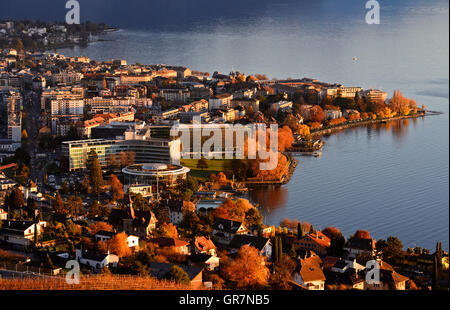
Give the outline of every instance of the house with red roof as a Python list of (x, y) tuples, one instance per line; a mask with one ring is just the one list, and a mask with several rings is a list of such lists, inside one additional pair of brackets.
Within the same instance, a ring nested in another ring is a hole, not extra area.
[(309, 250), (313, 251), (322, 257), (326, 255), (328, 249), (331, 245), (331, 240), (325, 235), (320, 231), (309, 233), (294, 242), (294, 246), (297, 251), (302, 251)]

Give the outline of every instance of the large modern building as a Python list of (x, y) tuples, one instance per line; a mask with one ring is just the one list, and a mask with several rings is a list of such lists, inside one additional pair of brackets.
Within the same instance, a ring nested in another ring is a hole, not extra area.
[(140, 164), (132, 165), (127, 167), (122, 170), (125, 178), (125, 184), (130, 185), (147, 185), (164, 184), (168, 186), (172, 186), (176, 185), (179, 179), (186, 179), (188, 173), (191, 169), (178, 165), (155, 163), (147, 163), (145, 164)]
[(0, 92), (0, 140), (6, 140), (20, 144), (21, 140), (22, 121), (21, 117), (22, 97), (19, 92), (12, 90), (8, 89)]
[(62, 147), (62, 153), (68, 159), (69, 169), (71, 171), (86, 169), (86, 165), (88, 161), (89, 153), (93, 150), (96, 152), (102, 167), (106, 167), (113, 156), (118, 158), (121, 153), (134, 152), (134, 163), (139, 164), (151, 162), (158, 163), (164, 163), (169, 164), (179, 162), (180, 150), (180, 139), (171, 140), (167, 139), (129, 140), (90, 139), (92, 140), (83, 140), (79, 141), (63, 142)]

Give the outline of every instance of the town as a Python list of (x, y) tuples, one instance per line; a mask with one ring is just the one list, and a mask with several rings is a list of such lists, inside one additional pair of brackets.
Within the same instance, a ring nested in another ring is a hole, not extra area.
[[(298, 162), (294, 154), (319, 155), (323, 144), (319, 136), (328, 130), (350, 126), (426, 115), (426, 108), (396, 91), (391, 99), (381, 90), (326, 83), (311, 78), (275, 80), (261, 74), (248, 75), (234, 70), (228, 74), (201, 72), (183, 66), (130, 64), (124, 59), (98, 61), (83, 57), (66, 57), (59, 53), (37, 51), (39, 46), (16, 39), (0, 50), (0, 289), (42, 288), (78, 289), (61, 280), (68, 271), (67, 262), (78, 261), (83, 279), (95, 287), (114, 289), (151, 289), (171, 288), (175, 289), (398, 290), (437, 289), (448, 287), (448, 254), (437, 239), (436, 249), (404, 247), (400, 240), (386, 232), (387, 240), (376, 240), (356, 223), (354, 235), (345, 236), (333, 225), (318, 231), (311, 223), (287, 218), (277, 225), (265, 225), (257, 205), (246, 195), (255, 187), (286, 185)], [(180, 158), (180, 151), (193, 154), (195, 149), (183, 147), (179, 138), (170, 134), (173, 125), (185, 124), (195, 130), (192, 124), (195, 118), (222, 131), (225, 124), (278, 124), (278, 164), (274, 170), (261, 170), (258, 165), (263, 159), (236, 158), (239, 147), (219, 149), (218, 153), (231, 155), (230, 159), (211, 159), (203, 153), (199, 158)], [(380, 273), (379, 281), (367, 281), (368, 262), (376, 262)], [(15, 23), (0, 22), (0, 34), (24, 32)], [(35, 27), (25, 30), (32, 37), (47, 32)], [(41, 36), (43, 46), (52, 36)]]

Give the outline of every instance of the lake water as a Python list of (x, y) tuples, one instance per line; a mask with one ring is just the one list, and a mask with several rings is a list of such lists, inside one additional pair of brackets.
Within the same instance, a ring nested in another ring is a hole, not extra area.
[[(186, 65), (196, 70), (229, 72), (233, 68), (245, 73), (265, 73), (271, 78), (310, 77), (329, 82), (339, 82), (349, 86), (384, 89), (391, 94), (398, 88), (407, 96), (415, 98), (419, 105), (425, 104), (429, 109), (445, 112), (441, 115), (389, 124), (349, 129), (325, 138), (327, 143), (321, 158), (299, 157), (299, 164), (289, 184), (281, 188), (254, 193), (254, 199), (261, 203), (267, 224), (278, 224), (285, 217), (307, 221), (316, 227), (337, 226), (347, 237), (357, 229), (368, 229), (375, 238), (386, 238), (390, 235), (398, 236), (406, 246), (420, 246), (434, 249), (436, 241), (442, 241), (444, 248), (448, 249), (449, 223), (449, 148), (449, 70), (449, 6), (446, 0), (379, 1), (381, 9), (381, 25), (369, 25), (365, 23), (365, 1), (355, 0), (346, 1), (246, 0), (212, 1), (208, 0), (152, 0), (148, 1), (130, 0), (81, 0), (82, 20), (107, 23), (122, 29), (106, 36), (107, 41), (94, 43), (85, 48), (78, 47), (59, 50), (68, 56), (85, 55), (93, 59), (104, 60), (123, 58), (132, 63)], [(65, 15), (64, 1), (50, 0), (33, 1), (19, 0), (1, 0), (0, 5), (0, 18), (55, 20), (63, 20)]]

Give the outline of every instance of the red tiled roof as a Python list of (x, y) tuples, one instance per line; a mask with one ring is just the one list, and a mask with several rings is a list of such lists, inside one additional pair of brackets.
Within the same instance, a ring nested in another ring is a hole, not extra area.
[(321, 246), (326, 247), (330, 247), (331, 243), (331, 240), (325, 235), (322, 232), (318, 231), (319, 232), (310, 233), (305, 236), (305, 237), (310, 239), (314, 241)]

